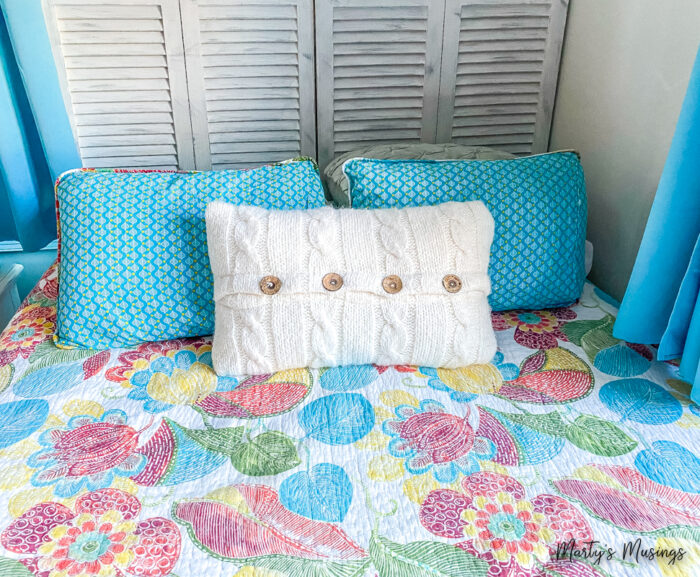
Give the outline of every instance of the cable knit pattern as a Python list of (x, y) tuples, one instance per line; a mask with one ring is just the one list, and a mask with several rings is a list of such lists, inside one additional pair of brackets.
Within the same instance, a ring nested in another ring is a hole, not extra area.
[[(206, 216), (209, 252), (215, 287), (216, 326), (212, 354), (214, 367), (220, 375), (270, 372), (301, 367), (319, 367), (352, 364), (407, 364), (451, 368), (490, 361), (497, 349), (487, 299), (490, 289), (487, 268), (494, 227), (493, 219), (481, 201), (396, 209), (360, 210), (324, 208), (305, 211), (270, 211), (256, 207), (215, 202), (209, 205)], [(336, 291), (324, 287), (323, 278), (330, 272), (340, 276), (343, 285)], [(258, 283), (266, 276), (280, 280), (273, 294), (264, 294)], [(457, 276), (463, 287), (452, 293), (442, 283), (447, 274)], [(389, 276), (399, 277), (401, 286), (382, 283)]]

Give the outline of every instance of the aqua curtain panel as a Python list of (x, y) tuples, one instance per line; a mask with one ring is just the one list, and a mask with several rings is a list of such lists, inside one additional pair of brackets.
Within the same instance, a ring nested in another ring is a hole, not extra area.
[(681, 358), (680, 377), (694, 385), (691, 396), (695, 402), (700, 402), (700, 160), (700, 50), (693, 69), (674, 136), (660, 181), (634, 268), (614, 329), (614, 336), (635, 343), (659, 343), (658, 358), (664, 360)]
[(20, 243), (22, 250), (33, 251), (41, 249), (56, 238), (53, 180), (63, 171), (81, 165), (58, 84), (39, 1), (11, 2), (0, 0), (0, 242)]

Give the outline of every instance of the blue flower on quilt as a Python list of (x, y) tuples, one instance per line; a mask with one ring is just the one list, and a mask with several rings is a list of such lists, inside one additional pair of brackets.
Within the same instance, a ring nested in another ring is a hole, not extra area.
[(212, 366), (210, 345), (195, 342), (184, 348), (172, 348), (131, 361), (128, 384), (133, 387), (128, 394), (129, 399), (143, 402), (145, 411), (152, 413), (166, 411), (177, 405), (192, 405), (202, 400), (212, 393), (232, 390), (239, 382), (234, 378), (217, 378)]
[(481, 469), (479, 461), (491, 459), (497, 453), (493, 441), (475, 435), (476, 423), (471, 421), (478, 416), (471, 413), (471, 407), (467, 407), (466, 415), (462, 417), (445, 412), (444, 406), (436, 401), (428, 399), (420, 402), (419, 407), (403, 404), (395, 408), (396, 419), (385, 420), (381, 428), (385, 434), (391, 437), (388, 447), (389, 453), (396, 458), (404, 459), (404, 467), (411, 474), (418, 475), (431, 471), (436, 480), (441, 483), (450, 483), (455, 481), (459, 472), (467, 475), (477, 472)]
[(116, 409), (105, 412), (99, 419), (90, 415), (82, 415), (71, 418), (65, 427), (48, 429), (39, 436), (39, 443), (43, 446), (40, 450), (30, 456), (27, 465), (38, 470), (31, 478), (31, 483), (35, 486), (55, 485), (54, 492), (57, 496), (67, 498), (73, 496), (86, 487), (89, 492), (108, 487), (112, 484), (115, 475), (129, 477), (136, 475), (142, 471), (146, 463), (146, 457), (137, 450), (138, 440), (140, 432), (128, 425), (126, 413)]
[(492, 359), (491, 363), (498, 369), (502, 376), (504, 381), (508, 381), (515, 380), (519, 375), (519, 368), (516, 364), (504, 362), (504, 355), (498, 350)]

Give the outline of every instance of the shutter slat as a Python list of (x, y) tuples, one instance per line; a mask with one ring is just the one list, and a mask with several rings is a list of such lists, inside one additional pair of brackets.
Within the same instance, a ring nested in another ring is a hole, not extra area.
[(273, 141), (280, 142), (293, 142), (298, 145), (299, 140), (298, 133), (298, 129), (290, 130), (268, 130), (246, 131), (230, 131), (216, 132), (212, 131), (210, 134), (210, 143), (252, 143)]
[[(258, 54), (252, 53), (247, 53), (244, 61), (246, 66), (256, 67), (256, 66), (279, 65), (287, 65), (298, 66), (298, 55), (295, 53), (282, 54), (278, 53), (262, 53)], [(218, 72), (224, 72), (233, 64), (237, 66), (242, 66), (244, 65), (240, 59), (233, 61), (229, 56), (212, 54), (207, 56), (206, 62), (204, 66), (205, 73), (209, 76)]]
[[(162, 17), (161, 10), (157, 3), (145, 4), (133, 4), (121, 3), (117, 0), (111, 0), (109, 6), (101, 6), (97, 3), (80, 1), (76, 2), (60, 2), (54, 0), (53, 5), (58, 21), (67, 20), (91, 20), (96, 21), (96, 25), (117, 20), (150, 20), (160, 22)], [(63, 25), (58, 25), (59, 31)]]
[(293, 0), (268, 3), (252, 1), (248, 2), (240, 2), (233, 0), (216, 4), (201, 2), (199, 12), (202, 22), (209, 21), (236, 20), (239, 21), (263, 19), (266, 14), (274, 14), (275, 19), (294, 20), (297, 16), (297, 3)]
[(172, 122), (172, 115), (168, 113), (136, 113), (132, 114), (111, 114), (80, 115), (76, 116), (76, 123), (78, 136), (90, 136), (136, 134), (157, 131), (162, 125), (169, 126)]
[(78, 19), (74, 18), (59, 21), (58, 24), (60, 32), (79, 32), (101, 30), (120, 31), (118, 32), (131, 31), (163, 31), (162, 22), (157, 18), (152, 18), (140, 19), (136, 18), (126, 19)]
[(453, 125), (453, 130), (463, 127), (480, 127), (492, 125), (505, 125), (509, 126), (516, 125), (526, 125), (533, 126), (536, 119), (536, 112), (534, 109), (532, 114), (480, 115), (473, 114), (468, 116), (455, 117)]
[(210, 89), (206, 90), (207, 101), (213, 103), (218, 103), (222, 101), (233, 103), (240, 100), (245, 101), (291, 100), (298, 101), (299, 92), (297, 88), (240, 88), (238, 89), (225, 89), (221, 90), (215, 89)]
[(110, 0), (107, 5), (99, 0), (45, 0), (47, 25), (68, 112), (84, 167), (139, 167), (194, 168), (191, 132), (181, 32), (179, 0)]
[(232, 56), (254, 54), (297, 54), (297, 48), (295, 42), (279, 42), (275, 43), (255, 42), (220, 42), (202, 45), (202, 53), (205, 57), (212, 55), (227, 55)]
[(177, 165), (178, 160), (176, 155), (153, 155), (145, 157), (139, 155), (130, 157), (103, 157), (99, 159), (99, 164), (90, 164), (90, 159), (86, 159), (84, 166), (94, 168), (123, 168), (154, 169), (170, 170)]
[(248, 121), (253, 122), (275, 120), (291, 120), (299, 122), (299, 110), (288, 107), (285, 107), (285, 103), (280, 103), (281, 108), (277, 109), (270, 109), (269, 103), (264, 102), (260, 103), (250, 102), (246, 102), (246, 109), (238, 107), (234, 109), (227, 106), (220, 110), (216, 110), (215, 107), (211, 107), (208, 112), (209, 123), (214, 124), (222, 122), (227, 122)]
[(126, 56), (157, 56), (166, 54), (164, 45), (160, 43), (143, 43), (119, 44), (119, 46), (108, 44), (96, 44), (62, 44), (62, 51), (65, 57), (78, 56), (89, 54), (92, 56), (103, 56), (114, 57), (115, 55)]
[(168, 78), (156, 77), (149, 78), (138, 78), (120, 79), (110, 78), (106, 79), (74, 80), (71, 83), (71, 90), (76, 93), (83, 92), (129, 92), (127, 91), (141, 92), (145, 91), (152, 92), (157, 91), (166, 95), (166, 99), (170, 99)]
[[(259, 79), (259, 67), (262, 63), (258, 63), (245, 65), (232, 65), (216, 67), (210, 67), (204, 68), (204, 77), (215, 80), (224, 79)], [(298, 79), (298, 70), (296, 64), (278, 65), (273, 60), (263, 64), (266, 66), (265, 71), (269, 74), (271, 78), (288, 77)], [(262, 77), (264, 81), (266, 77)]]
[(169, 155), (175, 155), (176, 150), (174, 145), (137, 145), (131, 144), (124, 146), (109, 146), (89, 147), (81, 149), (81, 155), (83, 159), (99, 159), (103, 157), (121, 157), (144, 156)]
[(425, 30), (378, 30), (374, 30), (369, 30), (346, 32), (342, 32), (334, 31), (334, 43), (339, 45), (344, 44), (360, 45), (363, 44), (375, 45), (385, 43), (393, 44), (398, 38), (402, 42), (410, 43), (425, 44)]
[(438, 123), (438, 139), (472, 145), (490, 145), (521, 153), (541, 152), (546, 149), (567, 4), (556, 0), (510, 0), (506, 2), (483, 0), (474, 2), (463, 0), (447, 0), (441, 79), (441, 106)]
[(167, 69), (165, 66), (162, 67), (126, 68), (93, 68), (89, 67), (83, 68), (67, 68), (66, 73), (69, 81), (104, 80), (126, 80), (139, 79), (139, 82), (158, 79), (165, 79), (167, 84)]
[(74, 103), (72, 106), (73, 114), (74, 117), (85, 115), (120, 114), (139, 113), (168, 113), (172, 112), (172, 107), (170, 102), (164, 101), (154, 101), (132, 102), (124, 101), (120, 102)]
[(128, 147), (134, 145), (175, 145), (175, 140), (173, 134), (166, 134), (155, 133), (143, 134), (134, 133), (126, 135), (107, 135), (107, 134), (96, 136), (79, 136), (79, 143), (82, 148), (106, 147), (113, 146), (123, 146)]
[(164, 40), (163, 35), (161, 31), (144, 31), (140, 30), (128, 31), (115, 31), (98, 28), (94, 30), (74, 32), (70, 31), (65, 31), (61, 33), (61, 37), (63, 45), (77, 45), (82, 46), (96, 44), (94, 45), (137, 44), (163, 44)]
[(262, 152), (238, 152), (233, 154), (223, 153), (212, 153), (212, 164), (217, 166), (220, 169), (231, 167), (239, 168), (243, 168), (285, 160), (290, 158), (290, 151), (277, 151), (273, 149)]
[(298, 75), (279, 76), (273, 73), (265, 76), (234, 77), (230, 76), (216, 77), (204, 77), (208, 80), (207, 84), (208, 90), (224, 90), (229, 91), (232, 89), (267, 89), (276, 87), (279, 88), (298, 88), (299, 84)]
[[(269, 142), (248, 142), (218, 143), (211, 143), (211, 154), (227, 154), (257, 152), (264, 152), (270, 150), (271, 146)], [(290, 156), (296, 154), (299, 148), (299, 140), (291, 141), (274, 141), (273, 151), (278, 152), (287, 152)]]
[(122, 104), (127, 103), (150, 102), (155, 102), (160, 101), (169, 103), (171, 99), (170, 90), (139, 90), (135, 91), (117, 90), (112, 90), (106, 91), (98, 90), (91, 92), (86, 92), (76, 91), (72, 93), (72, 100), (74, 104), (93, 103), (115, 103)]
[(268, 119), (261, 120), (223, 121), (210, 121), (209, 125), (210, 135), (210, 139), (215, 138), (217, 134), (221, 133), (226, 134), (239, 134), (242, 136), (250, 132), (263, 132), (279, 130), (280, 131), (294, 131), (298, 132), (300, 128), (300, 122), (296, 119), (287, 120), (283, 119)]
[(80, 55), (82, 56), (63, 57), (63, 63), (67, 71), (74, 69), (93, 69), (93, 70), (114, 68), (117, 62), (120, 68), (125, 71), (142, 68), (167, 68), (167, 59), (165, 55), (155, 56), (135, 56), (121, 55), (117, 58), (113, 55)]

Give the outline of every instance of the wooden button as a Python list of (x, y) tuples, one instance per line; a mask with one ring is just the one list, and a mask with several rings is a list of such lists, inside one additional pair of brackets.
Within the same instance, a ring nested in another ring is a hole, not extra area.
[(261, 280), (259, 284), (261, 291), (265, 294), (269, 295), (273, 295), (277, 293), (280, 289), (282, 284), (279, 278), (272, 276), (264, 276)]
[(460, 291), (462, 287), (462, 282), (460, 278), (455, 275), (449, 274), (444, 277), (442, 283), (444, 287), (447, 291), (451, 293), (455, 293)]
[(343, 285), (343, 279), (339, 274), (335, 273), (328, 273), (323, 277), (322, 282), (325, 289), (332, 292), (339, 290)]
[(382, 286), (385, 291), (390, 294), (396, 294), (402, 290), (402, 282), (400, 278), (396, 275), (389, 275), (382, 280)]

